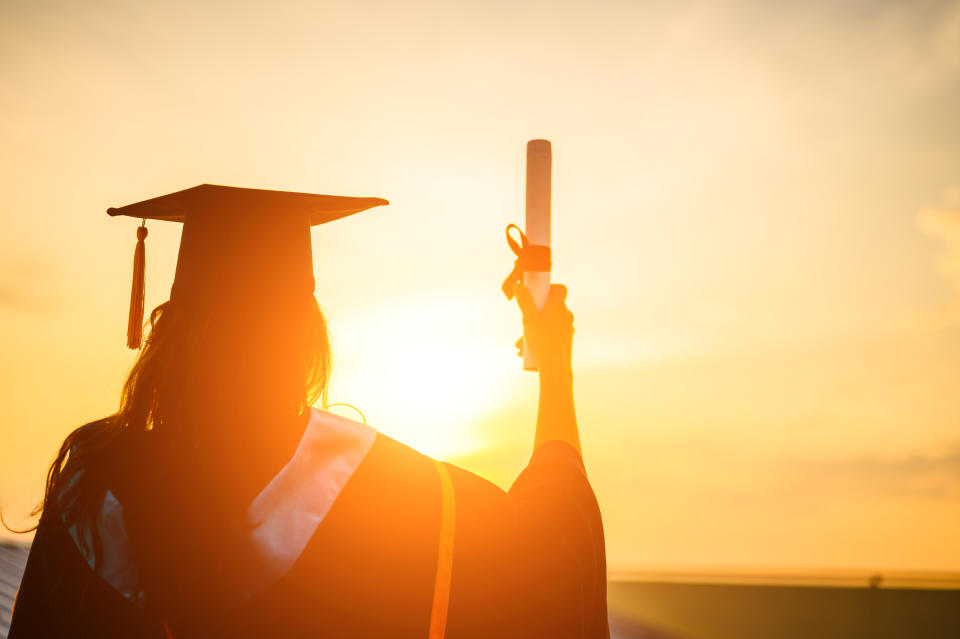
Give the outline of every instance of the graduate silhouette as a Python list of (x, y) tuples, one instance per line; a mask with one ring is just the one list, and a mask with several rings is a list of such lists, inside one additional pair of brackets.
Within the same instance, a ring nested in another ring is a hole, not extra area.
[[(313, 407), (325, 394), (331, 363), (325, 320), (315, 299), (309, 227), (388, 203), (378, 198), (353, 198), (204, 185), (108, 211), (112, 214), (184, 223), (171, 299), (153, 310), (141, 352), (126, 381), (117, 413), (78, 428), (67, 437), (50, 469), (39, 523), (13, 614), (10, 637), (34, 637), (608, 637), (603, 530), (599, 511), (582, 463), (573, 399), (571, 357), (573, 317), (565, 305), (566, 288), (554, 284), (542, 312), (522, 284), (516, 290), (528, 346), (539, 361), (540, 399), (533, 456), (508, 492), (459, 467), (429, 458), (363, 424)], [(139, 227), (127, 345), (140, 349), (146, 228)]]

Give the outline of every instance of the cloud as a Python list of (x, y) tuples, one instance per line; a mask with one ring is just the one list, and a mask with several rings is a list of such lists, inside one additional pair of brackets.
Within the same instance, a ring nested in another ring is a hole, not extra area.
[(937, 257), (937, 265), (941, 274), (952, 286), (957, 295), (943, 310), (942, 319), (947, 325), (960, 324), (960, 186), (953, 186), (946, 193), (944, 206), (921, 211), (918, 215), (918, 225), (924, 233), (939, 241), (941, 249)]
[(926, 10), (906, 3), (886, 5), (877, 35), (881, 36), (886, 44), (894, 46), (878, 47), (878, 55), (886, 55), (895, 65), (891, 68), (904, 76), (907, 82), (917, 87), (928, 89), (956, 86), (956, 75), (960, 68), (960, 1), (932, 3)]
[(960, 445), (955, 445), (950, 449), (939, 454), (915, 454), (900, 458), (888, 459), (864, 458), (853, 460), (847, 467), (875, 474), (882, 474), (890, 476), (918, 475), (930, 473), (943, 473), (960, 479)]
[(50, 288), (50, 272), (43, 264), (38, 261), (24, 259), (0, 261), (0, 271), (3, 275), (0, 281), (0, 310), (27, 311), (41, 310), (49, 306), (50, 302), (49, 297), (40, 292)]
[(864, 456), (829, 462), (804, 461), (799, 464), (807, 477), (816, 476), (836, 489), (849, 488), (859, 491), (880, 492), (894, 494), (933, 497), (960, 496), (960, 444), (955, 444), (936, 453), (913, 454), (897, 457)]
[(21, 288), (4, 282), (0, 287), (0, 308), (22, 308), (30, 306), (29, 299)]

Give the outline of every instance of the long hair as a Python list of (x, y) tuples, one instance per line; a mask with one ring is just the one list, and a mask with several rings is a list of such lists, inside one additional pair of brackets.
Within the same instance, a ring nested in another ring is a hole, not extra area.
[[(66, 526), (76, 526), (95, 560), (102, 556), (102, 542), (95, 525), (107, 489), (132, 498), (122, 501), (146, 599), (159, 608), (190, 606), (198, 590), (213, 591), (227, 578), (216, 568), (230, 561), (224, 554), (238, 549), (229, 543), (257, 482), (255, 458), (284, 425), (301, 424), (307, 408), (321, 399), (325, 407), (331, 359), (327, 325), (315, 298), (311, 295), (281, 304), (236, 302), (211, 305), (203, 311), (166, 302), (152, 311), (145, 343), (123, 386), (117, 413), (79, 428), (66, 437), (47, 473), (45, 495), (35, 514), (57, 515)], [(187, 580), (183, 570), (197, 560), (213, 564), (211, 580)], [(243, 477), (255, 475), (247, 489)]]

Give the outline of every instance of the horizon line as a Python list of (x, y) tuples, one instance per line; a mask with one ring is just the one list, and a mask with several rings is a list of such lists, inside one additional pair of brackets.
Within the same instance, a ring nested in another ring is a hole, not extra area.
[(607, 571), (608, 581), (639, 583), (653, 583), (699, 585), (812, 587), (885, 589), (960, 590), (960, 572), (909, 570), (878, 570), (843, 568), (760, 567), (756, 568), (744, 567), (689, 568), (665, 567), (611, 568)]

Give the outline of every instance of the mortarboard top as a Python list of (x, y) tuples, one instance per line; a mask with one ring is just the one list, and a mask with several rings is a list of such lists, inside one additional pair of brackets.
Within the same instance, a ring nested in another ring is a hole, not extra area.
[[(314, 286), (310, 227), (339, 219), (389, 202), (381, 198), (336, 196), (202, 184), (178, 192), (107, 210), (108, 215), (184, 223), (170, 301), (177, 306), (199, 308), (233, 302), (277, 303), (313, 292)], [(128, 330), (128, 347), (140, 348), (143, 317), (143, 280), (146, 228), (142, 225), (138, 230)]]
[(234, 187), (208, 184), (204, 184), (121, 207), (109, 208), (106, 212), (111, 216), (123, 215), (136, 218), (180, 222), (184, 222), (188, 212), (210, 215), (230, 215), (227, 207), (272, 208), (275, 216), (304, 213), (310, 216), (310, 226), (326, 223), (377, 206), (389, 204), (388, 200), (372, 197), (351, 197)]

